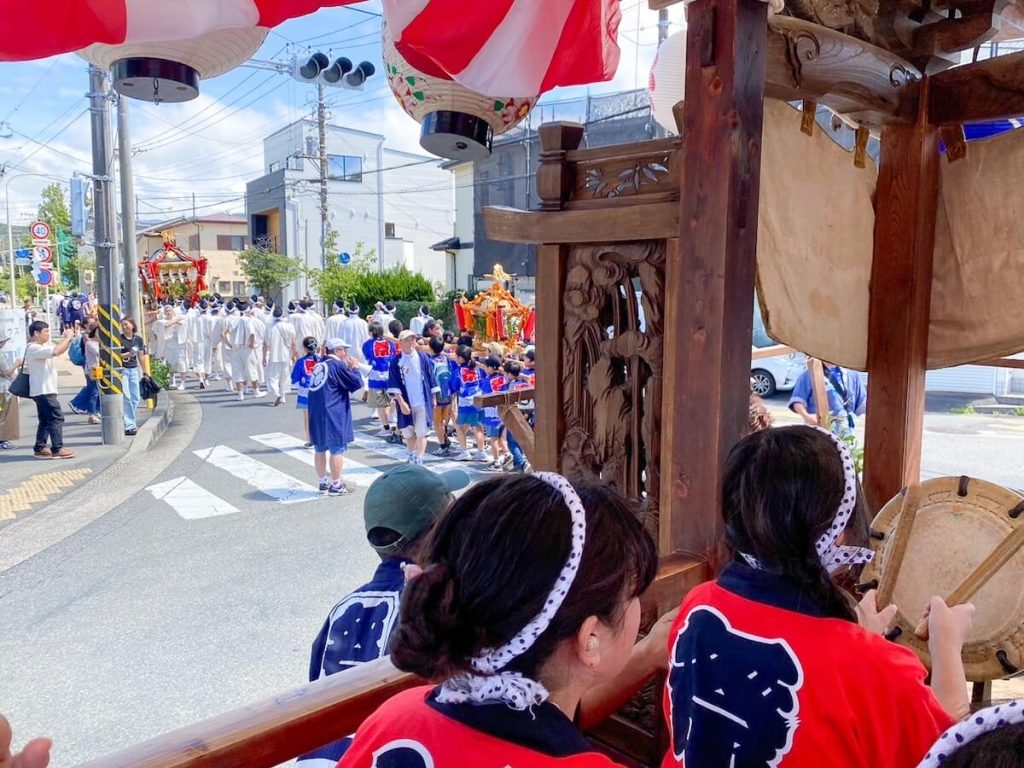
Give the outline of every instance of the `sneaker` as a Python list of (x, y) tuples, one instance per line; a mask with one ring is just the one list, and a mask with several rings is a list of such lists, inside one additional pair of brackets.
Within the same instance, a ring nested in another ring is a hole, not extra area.
[(390, 437), (392, 433), (390, 429), (383, 429), (374, 435), (380, 438), (385, 438), (385, 439)]
[(199, 389), (203, 390), (207, 389), (207, 385), (206, 381), (200, 379), (199, 384)]
[(77, 456), (77, 452), (66, 448), (62, 448), (56, 454), (51, 454), (51, 458), (60, 459), (69, 459)]
[(38, 450), (34, 450), (34, 457), (38, 458), (42, 458), (49, 459), (53, 457), (51, 450), (45, 447)]
[(79, 415), (87, 415), (87, 411), (79, 408), (72, 403), (69, 403), (69, 407), (72, 412)]
[(487, 453), (483, 451), (477, 451), (472, 458), (473, 461), (478, 462), (492, 463), (492, 461)]
[(500, 457), (499, 461), (502, 466), (508, 465), (509, 463), (513, 461), (513, 457), (510, 453), (506, 453)]
[(14, 444), (10, 441), (5, 440), (0, 442), (0, 450), (9, 450), (14, 448)]
[(478, 468), (480, 471), (489, 472), (499, 472), (503, 469), (499, 462), (489, 462), (482, 467)]
[(305, 443), (304, 444), (304, 448), (310, 449), (308, 448), (313, 448), (313, 443), (311, 442), (307, 442)]
[(391, 434), (392, 435), (385, 439), (387, 443), (398, 445), (404, 445), (404, 439), (396, 432)]
[(337, 484), (331, 484), (328, 490), (328, 496), (341, 496), (350, 494), (351, 492), (343, 481)]
[(179, 391), (184, 391), (186, 387), (185, 388), (185, 383), (186, 382), (183, 381), (179, 382), (176, 388)]
[(253, 397), (256, 398), (261, 398), (266, 396), (267, 392), (262, 390), (256, 389), (254, 392)]
[(137, 433), (137, 428), (133, 427), (125, 430), (124, 433), (127, 436), (135, 436)]
[(453, 453), (453, 449), (451, 445), (446, 445), (441, 447), (437, 450), (431, 452), (431, 455), (442, 458), (446, 457), (450, 457)]
[(446, 431), (447, 438), (448, 437), (455, 437), (457, 433), (456, 434), (456, 429), (453, 427), (448, 427)]
[(97, 425), (101, 423), (100, 417), (94, 415), (90, 415), (87, 420), (87, 423), (91, 425)]
[(244, 401), (245, 397), (244, 392), (240, 390), (237, 394), (237, 397), (238, 401)]
[(319, 490), (321, 493), (325, 493), (329, 491), (330, 485), (331, 485), (329, 480), (320, 479), (322, 480), (319, 483)]
[(472, 460), (472, 454), (468, 451), (461, 451), (451, 454), (449, 458), (454, 461), (466, 462)]

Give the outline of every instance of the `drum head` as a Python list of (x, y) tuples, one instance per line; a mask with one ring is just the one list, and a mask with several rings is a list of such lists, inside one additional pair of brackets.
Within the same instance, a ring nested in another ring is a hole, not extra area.
[[(925, 665), (931, 667), (927, 644), (913, 633), (932, 595), (949, 596), (1014, 529), (1024, 525), (1024, 513), (1014, 518), (1008, 514), (1024, 500), (1020, 494), (982, 480), (952, 477), (929, 480), (921, 484), (924, 492), (920, 506), (907, 511), (916, 515), (893, 591), (893, 602), (899, 607), (898, 624), (903, 632), (897, 641), (915, 651)], [(963, 656), (968, 681), (986, 681), (1010, 676), (1014, 669), (1024, 669), (1024, 548), (1020, 549), (970, 600), (976, 607), (973, 630), (964, 647)], [(902, 505), (902, 493), (888, 502), (872, 522), (872, 529), (885, 534), (884, 541), (872, 540), (875, 558), (864, 570), (863, 581), (892, 577), (887, 573), (889, 548)]]

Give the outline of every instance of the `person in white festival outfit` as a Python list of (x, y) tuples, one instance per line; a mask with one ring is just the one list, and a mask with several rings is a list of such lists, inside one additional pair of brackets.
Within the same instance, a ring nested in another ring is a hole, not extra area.
[(184, 317), (176, 312), (174, 307), (168, 304), (164, 307), (162, 317), (156, 323), (160, 330), (158, 335), (162, 342), (164, 357), (171, 371), (171, 387), (180, 390), (184, 390), (187, 371), (187, 330)]
[(274, 406), (285, 403), (286, 394), (289, 390), (292, 365), (292, 351), (295, 343), (293, 326), (283, 318), (283, 310), (279, 306), (274, 308), (272, 315), (272, 323), (267, 340), (266, 377), (267, 390), (274, 396)]

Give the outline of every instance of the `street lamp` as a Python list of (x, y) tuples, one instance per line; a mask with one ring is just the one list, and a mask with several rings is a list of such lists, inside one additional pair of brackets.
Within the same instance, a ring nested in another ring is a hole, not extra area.
[(9, 251), (10, 285), (10, 293), (11, 297), (10, 306), (14, 307), (16, 303), (15, 262), (13, 236), (13, 232), (10, 213), (9, 200), (9, 188), (11, 183), (15, 178), (32, 176), (48, 178), (52, 178), (50, 174), (31, 172), (24, 172), (10, 175), (6, 178), (4, 191), (6, 219), (7, 223), (7, 235)]

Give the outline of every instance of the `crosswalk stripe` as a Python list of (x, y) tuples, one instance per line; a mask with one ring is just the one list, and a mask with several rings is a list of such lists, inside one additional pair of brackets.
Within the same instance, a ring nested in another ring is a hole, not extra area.
[(157, 499), (166, 502), (181, 517), (187, 520), (192, 520), (237, 513), (238, 509), (226, 501), (204, 489), (186, 477), (180, 477), (145, 488)]
[(290, 476), (266, 464), (223, 445), (218, 445), (211, 448), (194, 451), (195, 455), (207, 462), (233, 475), (267, 496), (281, 503), (297, 503), (321, 498), (317, 489)]
[[(300, 461), (309, 466), (314, 466), (314, 455), (312, 451), (306, 448), (303, 441), (296, 437), (278, 432), (249, 436), (252, 440), (263, 445), (277, 450)], [(346, 452), (344, 459), (342, 478), (345, 483), (363, 487), (367, 487), (378, 477), (383, 473), (379, 470), (352, 459)]]
[[(366, 438), (356, 435), (353, 445), (388, 457), (397, 462), (405, 462), (408, 456), (408, 451), (404, 448), (384, 442), (381, 438)], [(436, 473), (440, 473), (454, 469), (459, 469), (465, 471), (471, 471), (482, 466), (482, 462), (455, 462), (433, 456), (428, 453), (424, 458), (426, 468)]]

